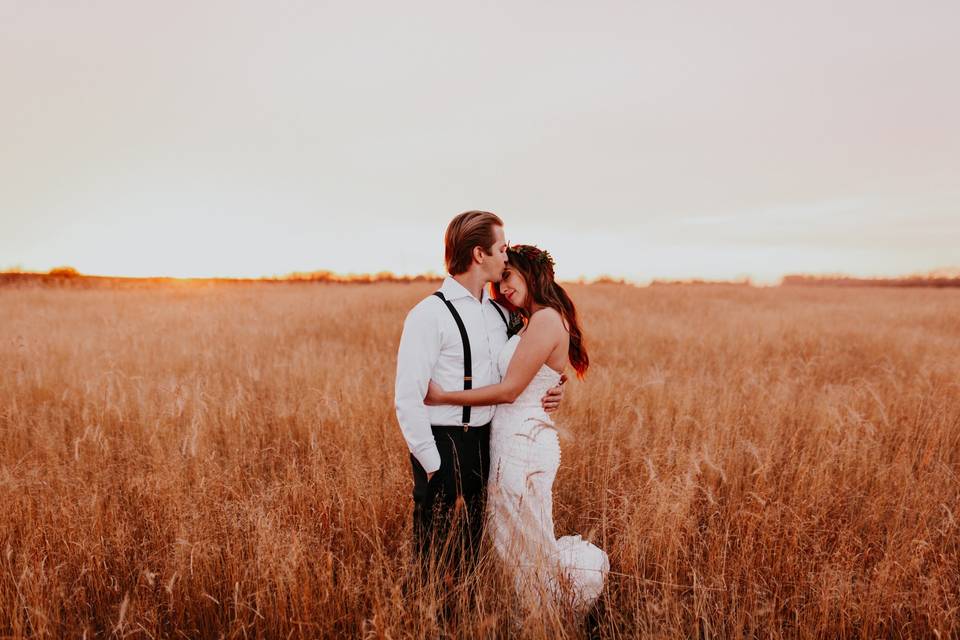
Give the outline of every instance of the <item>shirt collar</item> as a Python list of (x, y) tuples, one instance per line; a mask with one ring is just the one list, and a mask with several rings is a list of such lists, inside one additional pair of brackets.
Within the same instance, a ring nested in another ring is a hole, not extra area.
[[(440, 290), (446, 299), (450, 301), (464, 297), (469, 297), (476, 300), (468, 290), (451, 276), (446, 276), (442, 284)], [(486, 284), (482, 289), (480, 302), (485, 303), (489, 297)]]

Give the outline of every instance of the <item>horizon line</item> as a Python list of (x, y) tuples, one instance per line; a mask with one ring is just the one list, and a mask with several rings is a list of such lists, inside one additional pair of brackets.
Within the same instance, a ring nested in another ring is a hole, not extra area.
[[(255, 276), (174, 276), (160, 275), (142, 276), (90, 273), (85, 273), (68, 266), (58, 266), (45, 271), (28, 270), (15, 266), (0, 271), (0, 275), (20, 275), (40, 277), (113, 279), (131, 281), (175, 281), (190, 282), (203, 281), (268, 282), (324, 282), (347, 283), (441, 281), (448, 276), (431, 270), (416, 274), (400, 274), (385, 270), (374, 272), (349, 272), (345, 273), (324, 269)], [(954, 280), (960, 281), (960, 267), (940, 267), (926, 272), (889, 275), (858, 276), (840, 272), (815, 272), (785, 273), (773, 282), (744, 275), (730, 279), (717, 279), (700, 277), (639, 279), (603, 274), (592, 277), (581, 275), (575, 278), (557, 278), (558, 282), (576, 284), (613, 283), (646, 286), (657, 284), (729, 284), (759, 286), (781, 286), (786, 283), (830, 281), (891, 282)]]

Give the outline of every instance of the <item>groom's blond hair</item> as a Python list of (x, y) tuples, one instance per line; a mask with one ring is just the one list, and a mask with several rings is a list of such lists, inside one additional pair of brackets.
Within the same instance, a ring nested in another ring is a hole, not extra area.
[(458, 275), (467, 272), (472, 262), (473, 248), (480, 246), (486, 254), (492, 255), (490, 250), (496, 239), (494, 232), (494, 226), (503, 226), (502, 220), (494, 213), (484, 211), (472, 210), (461, 213), (452, 219), (445, 231), (445, 261), (447, 270), (450, 275)]

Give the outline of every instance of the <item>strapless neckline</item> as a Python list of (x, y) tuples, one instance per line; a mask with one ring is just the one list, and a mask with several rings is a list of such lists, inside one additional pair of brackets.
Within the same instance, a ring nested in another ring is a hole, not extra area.
[[(511, 343), (515, 337), (518, 344), (522, 337), (521, 334), (515, 334), (509, 338), (501, 353), (505, 353), (509, 350), (509, 357), (506, 358), (506, 362), (502, 361), (498, 363), (501, 367), (501, 376), (505, 376), (509, 362), (512, 358), (515, 351), (515, 347), (509, 348)], [(535, 375), (538, 376), (544, 373), (552, 374), (556, 378), (559, 380), (563, 374), (557, 371), (545, 363), (544, 363)]]

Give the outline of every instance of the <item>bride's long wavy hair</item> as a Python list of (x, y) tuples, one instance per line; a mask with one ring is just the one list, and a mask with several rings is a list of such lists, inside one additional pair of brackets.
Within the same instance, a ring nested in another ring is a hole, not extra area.
[(512, 311), (518, 311), (526, 320), (530, 318), (533, 303), (555, 309), (561, 316), (569, 334), (569, 345), (568, 356), (579, 380), (583, 378), (589, 366), (589, 360), (575, 306), (566, 291), (555, 281), (552, 257), (545, 251), (531, 245), (516, 245), (507, 248), (508, 264), (519, 272), (528, 288), (524, 307), (518, 307), (509, 302), (500, 290), (499, 283), (492, 283), (492, 297), (498, 302)]

